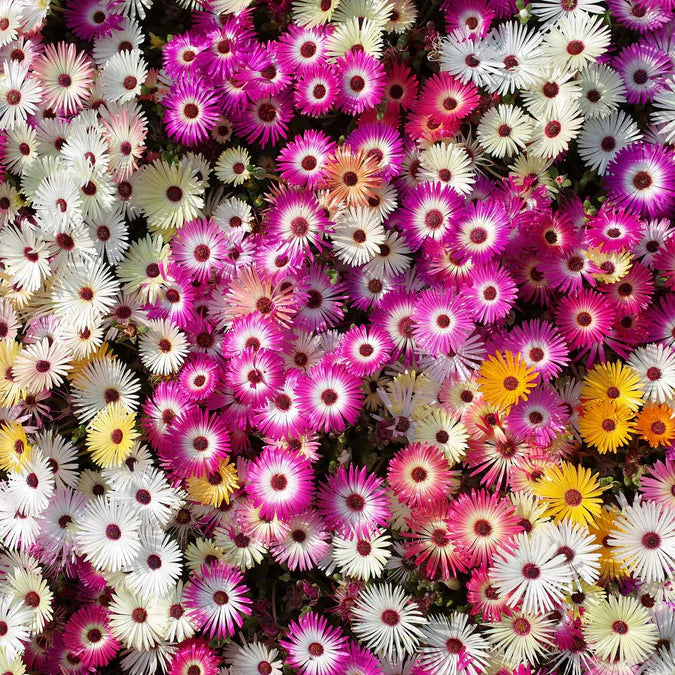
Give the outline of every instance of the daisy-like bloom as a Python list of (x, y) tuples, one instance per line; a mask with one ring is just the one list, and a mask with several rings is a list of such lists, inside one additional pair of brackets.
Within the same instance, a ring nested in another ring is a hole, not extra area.
[(13, 129), (26, 120), (27, 116), (35, 114), (38, 105), (41, 101), (42, 90), (38, 82), (28, 74), (28, 66), (16, 61), (5, 61), (3, 77), (0, 81), (0, 123), (4, 129)]
[(321, 250), (323, 234), (329, 227), (328, 221), (320, 208), (319, 202), (311, 193), (304, 191), (290, 191), (278, 197), (268, 215), (269, 231), (271, 235), (280, 239), (288, 246), (291, 252), (301, 251), (307, 254), (311, 251), (313, 246)]
[[(290, 183), (306, 187), (311, 190), (320, 185), (325, 175), (325, 167), (329, 157), (336, 151), (336, 145), (323, 131), (309, 130), (302, 135), (298, 135), (281, 150), (276, 160), (282, 177)], [(289, 198), (293, 193), (289, 193)]]
[(586, 405), (577, 425), (584, 441), (598, 449), (601, 454), (616, 452), (627, 443), (635, 429), (633, 420), (634, 414), (627, 407), (617, 405), (610, 401), (596, 401)]
[(386, 489), (381, 479), (374, 474), (368, 474), (366, 467), (358, 468), (351, 463), (347, 469), (343, 464), (338, 471), (319, 487), (317, 501), (319, 512), (330, 529), (337, 530), (344, 536), (367, 536), (378, 527), (387, 528), (391, 514)]
[(671, 508), (675, 505), (675, 460), (666, 458), (664, 461), (658, 461), (653, 465), (647, 468), (647, 473), (640, 478), (640, 490), (642, 494), (646, 499)]
[(106, 608), (96, 605), (92, 605), (81, 608), (71, 616), (64, 628), (63, 637), (65, 645), (75, 654), (79, 657), (86, 666), (94, 668), (99, 668), (108, 664), (120, 648), (120, 644), (112, 633), (110, 625), (109, 614)]
[(533, 131), (533, 141), (528, 148), (528, 153), (539, 157), (554, 158), (567, 149), (570, 141), (577, 137), (582, 127), (583, 119), (573, 107), (569, 107), (544, 113), (536, 122)]
[(424, 443), (414, 443), (398, 451), (389, 464), (387, 472), (388, 482), (399, 499), (412, 507), (440, 502), (448, 493), (451, 481), (450, 467), (443, 451), (435, 446)]
[(614, 310), (600, 294), (588, 289), (584, 289), (575, 295), (562, 298), (558, 304), (556, 312), (556, 324), (572, 349), (596, 347), (604, 341), (606, 335), (613, 326), (615, 318)]
[(388, 361), (393, 347), (393, 343), (385, 331), (375, 326), (354, 326), (342, 337), (339, 348), (340, 358), (350, 371), (361, 377), (374, 374)]
[(474, 182), (475, 169), (472, 163), (472, 159), (466, 151), (464, 146), (454, 143), (439, 142), (432, 145), (424, 150), (420, 157), (420, 165), (419, 178), (423, 181), (436, 181), (454, 189), (457, 193), (464, 194), (469, 193)]
[[(329, 626), (326, 618), (313, 612), (309, 612), (296, 621), (291, 622), (287, 630), (286, 639), (279, 640), (279, 644), (286, 650), (288, 663), (293, 668), (297, 669), (300, 675), (328, 675), (336, 671), (347, 655), (347, 638), (339, 628)], [(269, 672), (273, 671), (270, 666)]]
[(635, 44), (625, 47), (615, 59), (613, 64), (623, 79), (627, 91), (626, 98), (629, 103), (645, 103), (652, 100), (657, 92), (662, 89), (666, 76), (671, 73), (673, 65), (670, 56), (661, 50), (644, 44)]
[(637, 125), (630, 116), (621, 111), (615, 111), (606, 118), (594, 118), (585, 122), (578, 140), (579, 154), (587, 167), (597, 171), (600, 176), (605, 174), (609, 163), (621, 149), (641, 138), (641, 134)]
[(197, 627), (210, 637), (226, 638), (232, 636), (243, 623), (243, 617), (251, 614), (251, 601), (247, 596), (248, 589), (242, 582), (243, 576), (241, 571), (222, 561), (202, 566), (199, 571), (193, 572), (184, 590), (184, 606), (191, 611)]
[(31, 452), (31, 457), (9, 475), (8, 489), (12, 496), (18, 510), (27, 515), (34, 516), (44, 512), (49, 504), (54, 492), (54, 479), (48, 460), (39, 452)]
[(591, 119), (605, 116), (616, 110), (621, 102), (625, 101), (625, 86), (619, 74), (607, 64), (595, 63), (584, 68), (579, 74), (582, 95), (578, 102), (585, 117)]
[(646, 659), (654, 651), (658, 636), (657, 626), (650, 621), (649, 612), (634, 597), (610, 595), (606, 601), (593, 604), (586, 610), (585, 619), (584, 634), (589, 643), (591, 649), (598, 657), (613, 661), (618, 660), (628, 665), (634, 665)]
[(403, 204), (402, 217), (402, 235), (408, 244), (416, 251), (427, 239), (438, 240), (443, 240), (455, 224), (455, 220), (462, 205), (462, 200), (455, 191), (439, 182), (430, 183), (426, 182), (419, 185), (409, 192)]
[(516, 669), (523, 663), (535, 663), (546, 654), (550, 647), (554, 645), (553, 621), (535, 613), (524, 613), (519, 611), (507, 616), (503, 616), (499, 622), (487, 624), (486, 628), (488, 640), (493, 647), (503, 652), (503, 662), (509, 666)]
[(373, 189), (381, 186), (382, 182), (379, 176), (379, 163), (375, 157), (369, 156), (362, 152), (353, 152), (345, 146), (341, 146), (336, 151), (332, 159), (326, 166), (325, 184), (336, 202), (344, 200), (350, 205), (367, 205), (368, 200), (375, 197)]
[(47, 337), (40, 341), (24, 347), (15, 358), (12, 368), (14, 380), (18, 386), (32, 392), (38, 392), (46, 389), (50, 390), (61, 383), (65, 375), (70, 368), (70, 352), (61, 342), (51, 342)]
[(167, 96), (162, 99), (162, 105), (165, 109), (164, 120), (168, 134), (182, 144), (192, 146), (204, 141), (215, 126), (220, 113), (219, 98), (213, 89), (204, 85), (204, 81), (189, 78), (182, 78), (173, 84)]
[(187, 483), (187, 490), (190, 497), (199, 502), (218, 508), (224, 504), (229, 504), (231, 496), (239, 486), (238, 476), (236, 466), (224, 460), (219, 465), (217, 469), (204, 477), (189, 477)]
[(412, 332), (419, 346), (432, 355), (437, 355), (451, 351), (459, 351), (462, 345), (473, 330), (473, 325), (464, 298), (457, 295), (450, 289), (430, 289), (420, 294), (415, 302), (413, 312), (410, 318), (412, 322)]
[(294, 513), (300, 513), (310, 505), (312, 498), (312, 482), (313, 472), (309, 461), (301, 455), (268, 446), (263, 451), (257, 459), (249, 465), (246, 474), (247, 485), (245, 489), (263, 518), (287, 518)]
[(477, 627), (468, 625), (468, 615), (453, 611), (449, 616), (431, 615), (423, 630), (422, 646), (418, 650), (418, 663), (428, 672), (433, 675), (458, 675), (463, 672), (469, 675), (478, 675), (484, 671), (488, 660), (488, 643), (479, 633)]
[(250, 102), (245, 109), (232, 115), (232, 122), (236, 133), (241, 136), (245, 136), (251, 142), (256, 142), (262, 147), (269, 145), (276, 145), (280, 138), (285, 137), (289, 122), (292, 117), (292, 101), (287, 91)]
[(172, 423), (170, 433), (163, 438), (159, 449), (160, 459), (163, 465), (176, 476), (186, 477), (193, 476), (204, 476), (216, 471), (220, 463), (226, 456), (230, 449), (230, 440), (223, 418), (199, 409), (188, 409)]
[(531, 140), (535, 121), (528, 115), (524, 113), (516, 106), (502, 104), (488, 110), (481, 118), (477, 131), (478, 140), (488, 153), (498, 158), (509, 157), (524, 149)]
[(213, 272), (218, 272), (223, 269), (226, 252), (226, 244), (223, 231), (210, 220), (198, 219), (181, 225), (172, 241), (172, 257), (178, 264), (198, 280), (203, 281), (208, 280)]
[(559, 67), (566, 67), (573, 71), (581, 70), (585, 65), (593, 62), (606, 51), (610, 43), (611, 35), (609, 28), (603, 24), (602, 18), (593, 17), (583, 12), (568, 13), (553, 25), (543, 38), (542, 49), (544, 57)]
[(52, 604), (53, 600), (53, 594), (46, 581), (39, 572), (31, 572), (24, 569), (14, 568), (14, 573), (8, 578), (7, 591), (14, 603), (25, 606), (29, 613), (29, 624), (32, 631), (41, 632), (45, 627), (45, 623), (52, 620), (53, 616)]
[(350, 52), (337, 59), (336, 68), (338, 72), (339, 92), (338, 102), (342, 110), (348, 114), (355, 115), (375, 106), (383, 97), (386, 79), (383, 65), (378, 61), (376, 57), (360, 50)]
[(675, 187), (675, 164), (670, 150), (666, 147), (653, 144), (633, 143), (619, 151), (607, 167), (605, 183), (609, 198), (617, 205), (635, 209), (640, 215), (652, 218), (667, 217), (672, 213), (672, 194)]
[(332, 558), (342, 573), (359, 580), (367, 581), (371, 578), (376, 578), (380, 577), (391, 554), (390, 550), (391, 538), (380, 530), (376, 530), (368, 536), (346, 538), (334, 536), (332, 542)]
[(327, 114), (334, 106), (338, 98), (339, 86), (338, 78), (333, 64), (325, 63), (310, 67), (306, 72), (299, 75), (294, 92), (294, 98), (295, 106), (305, 115), (312, 117), (317, 117)]
[(300, 408), (313, 428), (322, 429), (326, 431), (341, 431), (345, 429), (346, 425), (354, 423), (358, 417), (363, 394), (360, 387), (361, 383), (360, 379), (341, 365), (323, 361), (309, 370), (306, 377), (300, 380), (298, 384), (298, 401)]
[(250, 178), (251, 174), (250, 170), (251, 158), (247, 150), (238, 146), (225, 150), (219, 157), (215, 166), (215, 174), (223, 183), (231, 183), (234, 185), (240, 185)]
[(612, 547), (616, 560), (629, 572), (644, 582), (648, 583), (668, 579), (675, 565), (675, 514), (669, 509), (658, 503), (638, 501), (631, 506), (625, 506), (620, 513), (609, 536), (608, 543)]
[(190, 673), (199, 673), (199, 675), (216, 675), (219, 671), (218, 667), (219, 659), (216, 653), (205, 641), (197, 639), (192, 639), (186, 641), (180, 645), (177, 652), (173, 655), (168, 675), (190, 675)]
[(148, 331), (140, 335), (139, 344), (139, 351), (142, 362), (153, 374), (167, 375), (177, 371), (185, 359), (188, 351), (186, 337), (180, 330), (167, 319), (148, 320)]
[(642, 409), (637, 418), (635, 428), (637, 433), (645, 440), (649, 443), (650, 447), (655, 448), (660, 446), (670, 446), (675, 439), (675, 420), (673, 419), (674, 413), (672, 408), (665, 404), (657, 404), (649, 403)]
[(574, 2), (570, 2), (566, 0), (537, 0), (531, 4), (531, 11), (536, 17), (547, 24), (558, 20), (569, 14), (583, 13), (594, 14), (602, 14), (604, 10), (602, 4), (597, 0), (578, 0)]
[(19, 230), (13, 227), (7, 227), (0, 235), (0, 242), (5, 252), (5, 268), (13, 283), (29, 292), (38, 290), (46, 278), (50, 276), (52, 272), (49, 262), (50, 248), (47, 241), (31, 230)]
[(78, 550), (97, 568), (115, 572), (125, 569), (134, 560), (140, 549), (140, 541), (139, 534), (140, 520), (133, 510), (123, 503), (102, 498), (91, 500), (82, 513), (76, 525), (75, 538)]
[(335, 224), (331, 234), (335, 255), (339, 260), (352, 267), (361, 266), (373, 259), (385, 240), (385, 232), (377, 212), (362, 206), (347, 208), (336, 217)]
[(23, 427), (19, 422), (9, 421), (5, 421), (0, 427), (0, 467), (3, 471), (7, 471), (19, 469), (26, 465), (30, 458), (32, 453), (32, 446), (28, 444), (26, 434)]
[(52, 44), (46, 45), (44, 52), (37, 57), (33, 65), (33, 73), (43, 88), (44, 104), (64, 114), (72, 114), (81, 109), (89, 93), (93, 80), (94, 71), (91, 62), (84, 52), (77, 52), (76, 47), (73, 43), (60, 42), (56, 45)]
[(490, 577), (497, 590), (508, 597), (507, 604), (511, 607), (518, 607), (525, 612), (535, 612), (541, 614), (554, 609), (564, 598), (563, 588), (571, 581), (571, 574), (565, 563), (565, 557), (557, 551), (556, 545), (546, 537), (543, 532), (538, 531), (532, 534), (522, 533), (514, 538), (514, 552), (502, 551), (496, 553), (490, 573)]
[(501, 319), (505, 318), (513, 306), (517, 295), (516, 283), (506, 269), (492, 264), (486, 264), (475, 267), (472, 271), (472, 285), (464, 290), (464, 295), (477, 320), (484, 324), (494, 323)]
[(620, 360), (615, 362), (599, 364), (592, 370), (587, 373), (582, 384), (581, 395), (583, 401), (592, 401), (612, 402), (619, 406), (624, 406), (633, 412), (637, 410), (642, 403), (643, 394), (638, 373), (628, 366), (624, 365)]
[(475, 263), (487, 262), (495, 256), (503, 251), (506, 246), (509, 225), (506, 213), (498, 202), (468, 202), (463, 211), (458, 214), (458, 221), (451, 237), (451, 241), (464, 255)]
[(130, 453), (135, 440), (139, 434), (134, 428), (136, 419), (135, 413), (129, 412), (119, 401), (115, 401), (99, 412), (90, 423), (87, 434), (87, 447), (94, 461), (100, 466), (106, 468), (117, 466), (123, 463)]
[(20, 603), (14, 602), (10, 596), (4, 595), (0, 601), (0, 623), (5, 628), (5, 632), (0, 638), (0, 647), (8, 658), (12, 658), (23, 653), (25, 649), (24, 643), (30, 639), (30, 624), (31, 618), (27, 607)]
[(470, 84), (463, 84), (448, 73), (442, 72), (434, 75), (426, 81), (420, 95), (420, 104), (419, 113), (429, 115), (433, 121), (442, 124), (450, 124), (454, 121), (466, 117), (476, 108), (479, 98), (476, 87)]
[(452, 516), (446, 501), (415, 510), (405, 522), (410, 531), (401, 533), (409, 540), (404, 546), (405, 550), (404, 560), (413, 560), (427, 578), (431, 580), (439, 578), (446, 581), (467, 570), (460, 553), (460, 549), (456, 548), (450, 535), (449, 521)]
[(592, 474), (590, 469), (579, 466), (575, 466), (568, 462), (562, 462), (561, 466), (552, 465), (545, 470), (543, 476), (533, 487), (533, 492), (542, 499), (546, 507), (546, 514), (554, 517), (555, 521), (569, 520), (582, 525), (593, 524), (601, 512), (602, 502), (601, 495), (608, 486), (599, 486), (597, 474)]
[(283, 664), (279, 657), (279, 650), (275, 648), (271, 648), (261, 643), (257, 642), (245, 643), (241, 646), (233, 642), (226, 646), (225, 658), (227, 662), (231, 664), (232, 668), (235, 672), (239, 670), (244, 673), (255, 673), (266, 672), (270, 675), (282, 675)]
[(522, 399), (526, 400), (533, 387), (536, 376), (534, 369), (527, 366), (520, 353), (514, 354), (508, 350), (503, 353), (499, 352), (489, 357), (481, 366), (480, 371), (479, 390), (488, 401), (500, 407), (507, 407), (515, 404)]
[(570, 417), (567, 411), (567, 405), (555, 391), (549, 389), (537, 388), (531, 393), (526, 401), (521, 401), (509, 411), (506, 424), (510, 432), (518, 439), (525, 439), (543, 446), (548, 445), (565, 429)]
[(448, 522), (450, 536), (460, 555), (469, 568), (489, 563), (497, 550), (510, 548), (512, 537), (520, 531), (519, 518), (510, 502), (482, 489), (460, 495), (451, 502), (451, 515)]
[(197, 168), (185, 162), (170, 164), (160, 159), (146, 166), (135, 178), (133, 198), (134, 203), (147, 218), (150, 226), (164, 230), (180, 227), (186, 221), (191, 221), (199, 216), (199, 211), (204, 204), (201, 194), (203, 189), (197, 177)]
[(365, 587), (359, 595), (352, 613), (352, 628), (358, 639), (376, 654), (389, 658), (400, 659), (406, 655), (414, 653), (423, 635), (421, 627), (425, 625), (427, 621), (409, 596), (407, 596), (401, 587), (388, 584), (374, 584)]
[(329, 550), (329, 534), (326, 530), (322, 521), (318, 514), (312, 510), (308, 510), (301, 513), (292, 515), (287, 520), (288, 530), (284, 536), (271, 546), (270, 551), (275, 560), (281, 564), (286, 564), (290, 570), (299, 570), (303, 571), (313, 569)]
[(162, 640), (166, 629), (168, 613), (165, 608), (169, 601), (157, 599), (144, 600), (130, 591), (123, 585), (118, 585), (109, 606), (111, 630), (117, 639), (129, 648), (141, 651), (149, 650)]

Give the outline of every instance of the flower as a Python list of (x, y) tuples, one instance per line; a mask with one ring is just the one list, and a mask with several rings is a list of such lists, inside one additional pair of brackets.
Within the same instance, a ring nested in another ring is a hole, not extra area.
[(243, 577), (241, 572), (227, 563), (218, 562), (201, 568), (199, 572), (193, 573), (184, 590), (184, 602), (186, 607), (191, 610), (197, 627), (204, 629), (208, 636), (223, 638), (231, 636), (243, 623), (243, 615), (251, 615), (251, 600), (245, 595), (248, 590), (241, 582)]
[(329, 627), (325, 618), (313, 612), (309, 612), (289, 625), (286, 640), (280, 640), (280, 645), (286, 649), (290, 666), (297, 669), (301, 675), (325, 675), (335, 671), (341, 661), (347, 656), (346, 645), (347, 639), (339, 628)]
[(610, 534), (608, 542), (614, 549), (614, 554), (618, 562), (629, 572), (633, 573), (644, 582), (662, 581), (666, 578), (675, 563), (675, 540), (674, 515), (660, 504), (649, 502), (639, 502), (622, 509)]
[(427, 621), (400, 587), (385, 584), (366, 586), (359, 595), (353, 611), (352, 627), (356, 636), (377, 654), (396, 659), (402, 658), (407, 654), (412, 654), (423, 636), (421, 628)]
[(581, 466), (575, 466), (567, 462), (563, 462), (560, 467), (554, 465), (545, 471), (544, 475), (534, 486), (533, 490), (536, 495), (542, 497), (547, 507), (546, 513), (554, 517), (555, 521), (570, 520), (581, 525), (592, 524), (600, 514), (602, 505), (601, 494), (607, 488), (599, 485), (596, 474), (592, 474), (590, 470)]
[(618, 659), (630, 665), (640, 662), (653, 651), (657, 637), (657, 627), (650, 622), (648, 612), (636, 599), (625, 596), (610, 596), (606, 601), (594, 604), (588, 608), (586, 615), (587, 622), (585, 633), (593, 652), (602, 658), (609, 659)]
[(633, 414), (628, 408), (622, 405), (617, 405), (610, 401), (597, 401), (587, 405), (579, 419), (578, 426), (580, 432), (585, 441), (598, 449), (600, 453), (614, 452), (627, 443), (634, 429)]
[(479, 388), (487, 400), (501, 407), (512, 405), (522, 399), (526, 400), (535, 379), (534, 371), (525, 364), (522, 357), (518, 352), (515, 356), (510, 350), (503, 353), (498, 352), (483, 363), (480, 372)]

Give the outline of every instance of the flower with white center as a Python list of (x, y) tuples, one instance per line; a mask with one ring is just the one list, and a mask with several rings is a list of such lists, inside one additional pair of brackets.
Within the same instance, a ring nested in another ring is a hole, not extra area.
[(513, 155), (525, 149), (526, 145), (531, 141), (534, 124), (534, 120), (517, 106), (502, 104), (488, 110), (482, 117), (478, 126), (477, 135), (479, 142), (488, 153), (499, 158)]
[(179, 369), (188, 353), (187, 340), (183, 332), (167, 319), (156, 319), (148, 322), (148, 330), (140, 335), (139, 351), (142, 363), (154, 374), (167, 375)]
[(130, 566), (131, 571), (125, 579), (129, 589), (144, 599), (168, 597), (173, 591), (176, 581), (180, 578), (182, 571), (182, 553), (177, 543), (166, 535), (158, 531), (146, 530), (141, 534), (140, 543), (140, 549), (135, 559)]
[(544, 37), (542, 48), (545, 58), (558, 67), (567, 68), (572, 71), (578, 71), (588, 64), (593, 62), (606, 51), (610, 43), (611, 37), (609, 27), (605, 25), (602, 18), (583, 13), (574, 13), (566, 15), (552, 25)]
[(418, 650), (418, 660), (421, 667), (431, 675), (479, 675), (484, 672), (488, 661), (488, 643), (480, 634), (476, 626), (468, 625), (468, 615), (453, 611), (449, 616), (431, 615), (427, 624), (423, 629), (422, 645)]
[(352, 628), (358, 639), (375, 653), (390, 658), (401, 659), (407, 654), (413, 654), (417, 648), (423, 635), (421, 627), (425, 625), (427, 621), (416, 606), (411, 597), (406, 595), (401, 587), (385, 583), (366, 586), (360, 593), (353, 611)]
[(109, 607), (110, 613), (110, 624), (113, 634), (128, 647), (140, 651), (149, 650), (162, 641), (164, 637), (168, 621), (166, 607), (169, 601), (165, 599), (151, 598), (144, 600), (123, 585), (118, 585)]
[(330, 235), (333, 242), (333, 247), (337, 258), (346, 264), (354, 267), (366, 264), (376, 256), (385, 240), (385, 231), (376, 212), (364, 207), (350, 207), (338, 216), (333, 230)]
[(577, 142), (579, 154), (587, 167), (597, 171), (599, 175), (604, 175), (608, 164), (619, 151), (631, 143), (642, 138), (642, 134), (634, 120), (628, 115), (622, 111), (614, 111), (607, 117), (586, 120)]
[(78, 552), (98, 568), (116, 572), (127, 568), (135, 559), (141, 548), (139, 535), (140, 519), (128, 505), (102, 497), (91, 501), (83, 512), (76, 526), (75, 538)]
[(590, 645), (591, 649), (598, 657), (612, 661), (618, 660), (629, 666), (642, 661), (654, 652), (657, 643), (658, 633), (656, 625), (650, 621), (650, 615), (647, 609), (642, 606), (637, 599), (627, 596), (618, 596), (610, 595), (606, 602), (596, 603), (590, 606), (585, 614), (584, 634)]
[(379, 578), (391, 554), (390, 550), (391, 538), (380, 530), (376, 530), (368, 536), (346, 538), (334, 536), (332, 541), (333, 549), (333, 558), (342, 573), (360, 580), (367, 581), (371, 578)]
[(564, 599), (564, 590), (572, 579), (572, 574), (567, 566), (565, 556), (559, 552), (556, 544), (548, 539), (544, 530), (530, 535), (523, 533), (514, 538), (514, 552), (497, 552), (490, 573), (490, 577), (495, 588), (504, 596), (508, 595), (507, 604), (511, 607), (521, 606), (523, 612), (533, 612), (544, 613), (552, 610)]
[(663, 403), (670, 401), (675, 395), (675, 351), (668, 345), (652, 343), (637, 348), (630, 356), (627, 362), (629, 366), (637, 372), (640, 378), (640, 384), (644, 391), (644, 399), (652, 402)]
[(643, 582), (663, 581), (670, 578), (675, 568), (675, 513), (670, 509), (654, 502), (637, 501), (631, 506), (625, 506), (619, 514), (609, 535), (608, 543), (616, 560), (629, 572)]

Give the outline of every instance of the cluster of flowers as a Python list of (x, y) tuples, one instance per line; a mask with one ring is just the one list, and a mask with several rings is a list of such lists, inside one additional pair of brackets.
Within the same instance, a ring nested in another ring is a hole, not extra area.
[(663, 0), (446, 0), (440, 5), (400, 0), (179, 0), (70, 0), (62, 10), (43, 0), (0, 0), (0, 603), (0, 671), (3, 675), (109, 673), (192, 675), (530, 675), (536, 673), (618, 675), (675, 673), (675, 276), (675, 50), (675, 1)]

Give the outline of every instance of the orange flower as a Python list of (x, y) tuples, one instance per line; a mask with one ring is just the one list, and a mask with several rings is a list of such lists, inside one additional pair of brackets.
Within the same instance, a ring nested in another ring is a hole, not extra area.
[(349, 205), (359, 205), (368, 206), (368, 198), (374, 198), (373, 189), (381, 186), (382, 182), (378, 175), (379, 164), (376, 158), (367, 155), (361, 151), (354, 153), (346, 147), (339, 147), (336, 152), (332, 161), (327, 167), (326, 186), (335, 200), (344, 201)]

